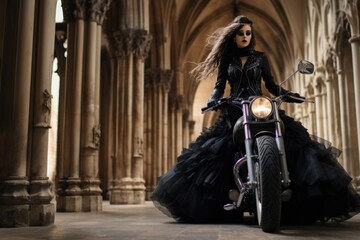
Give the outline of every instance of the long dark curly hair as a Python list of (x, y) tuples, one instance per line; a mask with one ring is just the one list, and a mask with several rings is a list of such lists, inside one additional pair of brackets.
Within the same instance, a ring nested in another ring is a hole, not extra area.
[(249, 46), (254, 51), (256, 41), (255, 40), (253, 23), (251, 19), (243, 15), (238, 16), (231, 22), (226, 26), (218, 29), (208, 37), (206, 47), (212, 49), (204, 61), (198, 64), (190, 73), (196, 81), (204, 80), (213, 74), (217, 69), (222, 58), (232, 54), (236, 52), (237, 46), (234, 40), (234, 38), (238, 31), (245, 25), (250, 25), (252, 30), (252, 37)]

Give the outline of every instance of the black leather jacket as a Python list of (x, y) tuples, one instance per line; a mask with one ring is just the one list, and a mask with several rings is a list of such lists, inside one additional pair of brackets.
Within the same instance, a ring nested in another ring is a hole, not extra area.
[(223, 58), (219, 65), (217, 81), (214, 89), (209, 99), (209, 103), (218, 100), (223, 96), (227, 80), (228, 81), (231, 89), (230, 96), (244, 98), (255, 95), (259, 96), (262, 95), (261, 84), (261, 79), (263, 79), (266, 87), (272, 95), (278, 96), (281, 90), (282, 93), (287, 92), (276, 84), (272, 75), (267, 57), (263, 52), (253, 51), (244, 66), (242, 66), (239, 56), (230, 56)]

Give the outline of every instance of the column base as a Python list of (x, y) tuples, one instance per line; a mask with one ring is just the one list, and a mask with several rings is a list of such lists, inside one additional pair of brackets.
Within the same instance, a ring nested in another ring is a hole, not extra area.
[(102, 196), (98, 195), (99, 196), (82, 196), (82, 211), (85, 212), (93, 212), (102, 211)]
[(0, 205), (0, 227), (25, 227), (29, 226), (29, 205)]
[(144, 204), (145, 202), (145, 191), (146, 189), (145, 184), (145, 180), (141, 178), (134, 178), (133, 185), (133, 193), (134, 197), (133, 198), (134, 204)]
[(145, 189), (144, 180), (140, 178), (139, 179), (135, 178), (124, 178), (120, 180), (115, 180), (113, 181), (113, 185), (114, 186), (109, 189), (109, 198), (110, 204), (144, 204), (145, 202)]
[(110, 204), (133, 204), (134, 200), (133, 191), (131, 190), (111, 190), (110, 193)]
[(57, 211), (60, 212), (81, 212), (82, 210), (82, 196), (58, 196), (57, 199)]
[(31, 205), (30, 206), (30, 226), (46, 226), (51, 225), (54, 223), (55, 215), (55, 205), (52, 203), (49, 204)]

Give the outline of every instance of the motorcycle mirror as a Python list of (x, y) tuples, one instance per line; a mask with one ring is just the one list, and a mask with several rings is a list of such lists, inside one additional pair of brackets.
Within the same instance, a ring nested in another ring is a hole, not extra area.
[(314, 71), (314, 64), (306, 60), (301, 60), (298, 65), (298, 71), (303, 74), (312, 74)]
[(313, 63), (310, 62), (306, 60), (301, 60), (298, 64), (298, 69), (289, 76), (283, 81), (280, 83), (280, 87), (281, 86), (286, 82), (295, 74), (298, 72), (302, 73), (303, 74), (310, 74), (314, 72), (314, 67)]

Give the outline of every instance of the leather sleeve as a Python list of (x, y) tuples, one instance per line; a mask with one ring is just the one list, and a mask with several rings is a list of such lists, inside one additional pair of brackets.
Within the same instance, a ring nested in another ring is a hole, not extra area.
[(265, 83), (266, 88), (268, 89), (270, 93), (271, 93), (275, 96), (279, 96), (281, 94), (288, 92), (288, 91), (282, 88), (277, 84), (275, 83), (273, 75), (272, 75), (268, 59), (266, 55), (264, 54), (262, 54), (261, 69), (262, 67), (262, 77)]
[(208, 101), (208, 103), (219, 100), (223, 95), (225, 90), (226, 84), (228, 77), (228, 71), (227, 73), (228, 64), (226, 60), (222, 60), (219, 65), (218, 69), (218, 73), (217, 80), (215, 84), (214, 90), (212, 92)]

